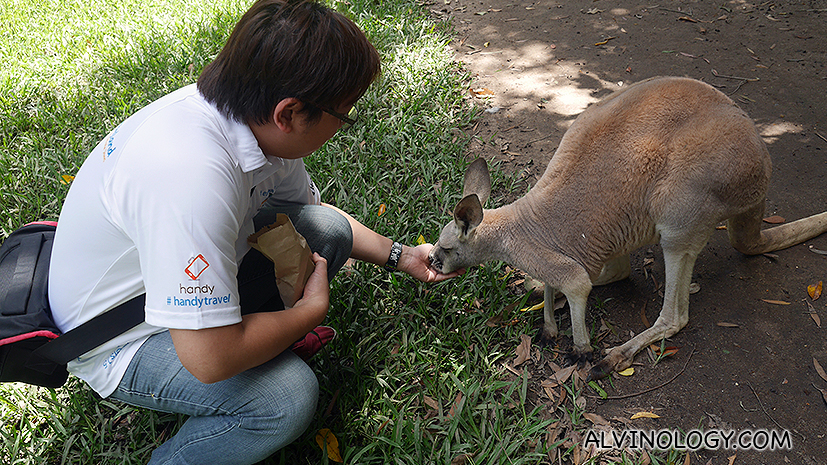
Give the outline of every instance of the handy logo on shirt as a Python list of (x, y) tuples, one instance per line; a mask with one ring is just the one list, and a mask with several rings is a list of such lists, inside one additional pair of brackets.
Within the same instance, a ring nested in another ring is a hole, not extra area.
[(193, 280), (197, 280), (202, 273), (209, 267), (209, 264), (203, 256), (200, 254), (193, 259), (190, 263), (183, 271)]
[(114, 141), (115, 137), (118, 132), (120, 126), (115, 128), (109, 137), (106, 145), (104, 148), (103, 157), (103, 161), (106, 161), (112, 154), (116, 150), (116, 146), (114, 145)]
[(216, 289), (215, 285), (200, 282), (199, 277), (209, 268), (209, 264), (202, 254), (198, 254), (195, 258), (191, 259), (188, 265), (184, 270), (185, 274), (193, 281), (199, 281), (195, 283), (188, 281), (185, 283), (178, 283), (179, 287), (178, 296), (168, 296), (165, 303), (169, 306), (182, 307), (193, 307), (200, 308), (212, 306), (222, 306), (230, 303), (232, 294), (213, 296)]

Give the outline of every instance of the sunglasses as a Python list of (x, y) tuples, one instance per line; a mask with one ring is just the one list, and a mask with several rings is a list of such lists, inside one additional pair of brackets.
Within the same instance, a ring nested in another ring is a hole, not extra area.
[(321, 110), (337, 118), (343, 122), (343, 130), (353, 125), (355, 125), (358, 119), (358, 112), (355, 106), (352, 107), (347, 114), (343, 114), (324, 107), (318, 106)]
[(306, 102), (309, 104), (318, 108), (324, 112), (329, 114), (335, 117), (340, 120), (343, 124), (342, 129), (346, 129), (356, 124), (358, 117), (358, 112), (355, 106), (351, 107), (351, 108), (347, 114), (343, 114), (335, 111), (324, 106), (319, 105), (311, 102)]

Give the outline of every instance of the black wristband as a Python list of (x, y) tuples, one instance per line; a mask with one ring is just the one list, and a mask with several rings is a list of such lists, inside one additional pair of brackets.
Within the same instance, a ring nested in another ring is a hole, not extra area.
[(391, 248), (390, 254), (388, 259), (385, 265), (385, 269), (389, 271), (396, 271), (398, 264), (402, 251), (402, 243), (394, 242)]

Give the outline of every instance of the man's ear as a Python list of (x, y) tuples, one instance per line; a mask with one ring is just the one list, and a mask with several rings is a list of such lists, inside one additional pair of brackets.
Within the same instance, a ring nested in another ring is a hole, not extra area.
[(300, 100), (290, 97), (292, 98), (286, 98), (279, 101), (273, 111), (273, 120), (282, 132), (289, 133), (295, 129), (296, 119), (298, 112), (304, 108), (304, 104)]

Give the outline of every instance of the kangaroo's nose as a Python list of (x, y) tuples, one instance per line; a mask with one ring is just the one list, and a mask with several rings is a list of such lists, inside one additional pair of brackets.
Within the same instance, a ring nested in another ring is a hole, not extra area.
[(429, 255), (429, 260), (432, 268), (437, 269), (435, 270), (441, 271), (442, 265), (441, 261), (436, 258), (435, 254), (432, 251)]

